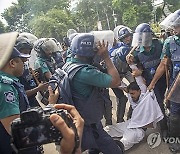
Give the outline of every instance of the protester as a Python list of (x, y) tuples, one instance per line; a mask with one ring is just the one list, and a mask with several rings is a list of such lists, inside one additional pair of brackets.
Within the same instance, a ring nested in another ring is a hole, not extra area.
[[(121, 141), (123, 144), (126, 150), (130, 149), (134, 144), (138, 143), (144, 138), (146, 129), (148, 128), (152, 128), (156, 127), (156, 123), (161, 120), (162, 120), (163, 116), (163, 115), (153, 92), (146, 91), (146, 86), (145, 86), (143, 78), (141, 76), (137, 76), (139, 77), (136, 77), (136, 82), (134, 82), (130, 83), (128, 87), (124, 89), (128, 92), (128, 99), (133, 109), (132, 113), (132, 117), (128, 121), (120, 123), (118, 123), (114, 125), (107, 126), (104, 128), (108, 133), (110, 135), (117, 141)], [(133, 70), (137, 69), (136, 65), (131, 67)]]

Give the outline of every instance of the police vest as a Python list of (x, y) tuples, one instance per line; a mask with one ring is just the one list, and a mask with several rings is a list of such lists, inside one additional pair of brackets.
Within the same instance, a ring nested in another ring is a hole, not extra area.
[(175, 70), (174, 71), (174, 67), (177, 63), (180, 67), (180, 45), (178, 45), (174, 39), (173, 35), (171, 38), (170, 36), (170, 43), (169, 41), (170, 49), (171, 56), (172, 68), (173, 73)]
[(24, 71), (22, 76), (18, 78), (21, 80), (19, 81), (25, 80), (21, 83), (24, 85), (25, 85), (25, 89), (28, 90), (36, 87), (37, 85), (31, 73), (30, 72), (30, 71), (27, 64), (25, 64), (24, 67)]
[(115, 56), (111, 58), (112, 61), (119, 73), (119, 74), (123, 74), (127, 73), (130, 69), (130, 68), (126, 61), (126, 57), (130, 50), (130, 47), (126, 46), (121, 46), (121, 47), (115, 50)]
[(14, 80), (8, 77), (0, 76), (0, 83), (9, 84), (7, 85), (14, 86), (18, 92), (19, 98), (19, 106), (20, 112), (25, 111), (30, 107), (29, 104), (29, 102), (27, 96), (25, 92), (24, 87), (21, 83)]
[[(144, 71), (145, 75), (143, 76), (149, 78), (150, 76), (150, 72), (151, 68), (155, 69), (156, 70), (160, 62), (160, 58), (162, 51), (162, 47), (161, 43), (157, 40), (153, 40), (154, 49), (154, 53), (150, 55), (145, 55), (144, 53), (138, 52), (138, 58), (140, 62), (143, 66), (144, 67)], [(151, 78), (152, 80), (152, 75)]]
[(54, 58), (51, 57), (50, 60), (45, 59), (47, 60), (45, 61), (51, 73), (53, 74), (57, 68), (56, 62), (55, 62)]
[[(104, 105), (105, 99), (108, 99), (104, 96), (104, 92), (102, 88), (94, 87), (94, 88), (89, 98), (84, 98), (74, 90), (73, 89), (72, 85), (73, 79), (75, 74), (70, 76), (69, 76), (71, 88), (72, 97), (74, 106), (75, 106), (78, 111), (84, 119), (86, 124), (92, 124), (100, 122), (101, 118), (102, 120), (104, 109)], [(79, 65), (76, 63), (72, 63), (68, 65), (63, 66), (64, 70), (64, 71), (68, 73), (74, 65)], [(94, 66), (88, 65), (89, 68), (95, 68)]]
[(58, 51), (56, 52), (54, 52), (53, 55), (52, 55), (55, 61), (56, 62), (57, 68), (62, 68), (64, 64), (62, 56), (60, 52)]

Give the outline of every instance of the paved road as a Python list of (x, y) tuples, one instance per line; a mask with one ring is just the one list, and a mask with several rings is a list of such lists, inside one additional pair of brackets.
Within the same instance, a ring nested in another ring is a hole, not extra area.
[[(171, 154), (171, 153), (168, 148), (168, 145), (163, 142), (161, 142), (161, 144), (157, 147), (153, 149), (151, 149), (147, 143), (147, 136), (152, 133), (155, 132), (159, 132), (158, 129), (148, 129), (146, 132), (146, 137), (138, 144), (134, 146), (129, 150), (124, 153), (127, 154)], [(58, 154), (58, 153), (55, 149), (55, 148), (54, 144), (47, 144), (49, 145), (45, 145), (44, 148), (45, 154)], [(116, 119), (116, 103), (114, 94), (110, 89), (110, 93), (111, 99), (113, 103), (113, 123), (115, 123)], [(129, 104), (128, 102), (127, 107), (128, 109)], [(83, 153), (86, 154), (86, 152)], [(104, 120), (103, 121), (104, 123)]]

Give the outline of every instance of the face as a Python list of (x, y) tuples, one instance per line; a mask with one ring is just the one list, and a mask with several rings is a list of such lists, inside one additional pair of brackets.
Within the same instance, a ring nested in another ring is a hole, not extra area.
[(151, 46), (144, 46), (145, 51), (149, 52), (151, 50)]
[(180, 26), (176, 26), (178, 27), (174, 27), (174, 34), (179, 36), (180, 34)]
[(52, 51), (48, 50), (46, 50), (45, 53), (47, 57), (51, 57), (52, 55)]
[(31, 52), (31, 50), (29, 49), (22, 49), (20, 52), (24, 54), (30, 54)]
[(125, 40), (127, 43), (128, 44), (130, 44), (132, 41), (132, 36), (130, 35), (126, 37)]
[(139, 95), (140, 97), (141, 91), (139, 90), (131, 90), (130, 88), (129, 93), (130, 94), (133, 101), (136, 102), (139, 100)]
[(17, 58), (12, 59), (14, 66), (13, 64), (14, 69), (14, 73), (13, 71), (14, 76), (18, 77), (22, 76), (24, 69), (24, 62), (28, 61), (27, 60), (27, 58), (21, 58), (17, 57)]

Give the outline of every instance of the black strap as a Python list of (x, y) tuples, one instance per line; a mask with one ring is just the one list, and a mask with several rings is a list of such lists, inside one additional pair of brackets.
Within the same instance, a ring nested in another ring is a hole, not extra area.
[(13, 81), (13, 84), (17, 91), (18, 91), (19, 97), (19, 104), (20, 112), (25, 111), (29, 108), (30, 108), (29, 101), (25, 92), (24, 87), (22, 84), (16, 81)]

